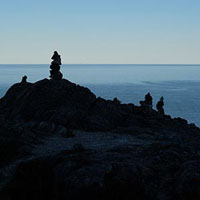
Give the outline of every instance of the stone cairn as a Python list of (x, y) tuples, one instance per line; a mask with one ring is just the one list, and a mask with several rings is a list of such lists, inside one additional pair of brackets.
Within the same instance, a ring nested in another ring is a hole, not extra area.
[(26, 75), (22, 77), (21, 83), (27, 83), (27, 76)]
[(163, 109), (164, 105), (164, 99), (162, 96), (159, 101), (157, 103), (156, 107), (158, 111), (158, 112), (161, 116), (165, 115), (164, 108)]
[(51, 59), (53, 60), (51, 63), (50, 70), (51, 68), (50, 73), (50, 78), (54, 80), (61, 80), (63, 76), (61, 72), (60, 71), (60, 65), (62, 65), (61, 61), (61, 57), (60, 56), (57, 52), (58, 51), (55, 51)]
[(153, 104), (152, 100), (153, 101), (152, 97), (150, 93), (147, 93), (145, 96), (145, 100), (144, 101), (140, 101), (141, 106), (145, 112), (151, 112), (152, 110)]

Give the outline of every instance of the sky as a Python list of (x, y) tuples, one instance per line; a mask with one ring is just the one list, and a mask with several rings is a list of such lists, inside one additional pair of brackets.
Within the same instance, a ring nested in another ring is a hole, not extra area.
[(200, 0), (53, 0), (0, 0), (0, 64), (49, 64), (52, 53), (56, 49), (61, 55), (63, 63), (68, 64), (200, 64)]

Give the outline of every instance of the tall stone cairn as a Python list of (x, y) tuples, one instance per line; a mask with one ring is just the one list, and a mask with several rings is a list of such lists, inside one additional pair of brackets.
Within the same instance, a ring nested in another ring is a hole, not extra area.
[(51, 62), (50, 69), (51, 69), (50, 72), (50, 78), (54, 80), (61, 80), (63, 76), (61, 72), (60, 71), (60, 65), (62, 65), (61, 61), (61, 57), (60, 56), (57, 52), (58, 51), (55, 51), (51, 59), (54, 61)]

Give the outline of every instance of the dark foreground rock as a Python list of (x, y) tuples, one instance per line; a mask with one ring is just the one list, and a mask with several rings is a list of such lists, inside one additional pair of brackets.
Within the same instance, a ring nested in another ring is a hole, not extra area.
[(145, 145), (142, 147), (137, 145), (121, 146), (116, 146), (105, 151), (98, 151), (86, 149), (77, 149), (67, 150), (53, 156), (42, 157), (19, 164), (11, 182), (2, 195), (8, 196), (12, 199), (74, 199), (126, 199), (150, 200), (153, 199), (188, 199), (199, 199), (199, 188), (200, 184), (199, 173), (199, 157), (192, 152), (187, 150), (187, 146), (180, 147), (178, 144), (162, 144), (156, 143), (151, 146)]
[(39, 199), (62, 200), (66, 199), (121, 200), (135, 199), (140, 200), (185, 200), (200, 199), (200, 131), (198, 127), (180, 118), (173, 119), (169, 116), (162, 116), (153, 110), (149, 112), (132, 104), (122, 104), (117, 98), (112, 101), (98, 98), (88, 89), (65, 80), (49, 80), (45, 79), (35, 83), (22, 82), (12, 86), (0, 101), (0, 199), (7, 199), (11, 200), (20, 199), (27, 199), (34, 200)]

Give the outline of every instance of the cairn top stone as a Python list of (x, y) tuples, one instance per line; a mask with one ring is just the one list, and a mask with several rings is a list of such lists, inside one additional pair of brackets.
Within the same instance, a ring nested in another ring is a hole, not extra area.
[(55, 52), (54, 50), (54, 53), (51, 59), (53, 60), (52, 63), (53, 64), (55, 64), (62, 65), (61, 61), (61, 57), (56, 50)]

